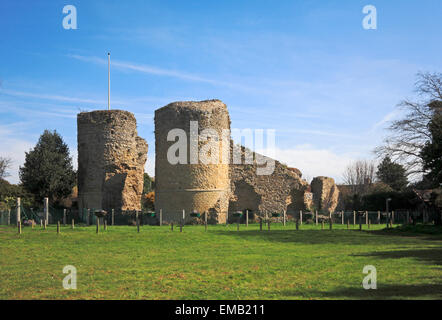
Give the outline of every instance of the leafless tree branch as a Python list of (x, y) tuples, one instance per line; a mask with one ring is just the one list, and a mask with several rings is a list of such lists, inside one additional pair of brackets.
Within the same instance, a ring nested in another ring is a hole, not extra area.
[(0, 179), (2, 179), (10, 175), (7, 171), (11, 168), (12, 162), (13, 161), (9, 158), (4, 157), (0, 157)]
[(436, 101), (442, 101), (442, 73), (425, 73), (419, 72), (415, 84), (415, 90), (421, 101), (416, 101), (404, 100), (397, 106), (407, 112), (403, 119), (392, 121), (388, 128), (391, 134), (384, 140), (384, 144), (373, 151), (380, 158), (388, 156), (394, 161), (401, 163), (406, 169), (408, 174), (413, 176), (423, 173), (422, 162), (420, 154), (423, 147), (428, 140), (432, 138), (429, 129), (429, 124), (434, 115), (435, 110), (430, 105)]

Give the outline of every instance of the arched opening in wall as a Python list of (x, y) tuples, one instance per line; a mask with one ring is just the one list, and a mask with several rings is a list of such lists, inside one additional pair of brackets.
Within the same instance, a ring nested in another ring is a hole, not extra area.
[(294, 217), (294, 212), (295, 212), (293, 199), (291, 194), (289, 194), (286, 199), (286, 213), (288, 217)]
[(240, 211), (244, 213), (241, 218), (241, 222), (245, 222), (246, 218), (245, 213), (247, 209), (249, 212), (249, 221), (253, 221), (258, 211), (259, 206), (261, 203), (261, 196), (254, 190), (253, 186), (243, 180), (235, 182), (234, 196), (229, 203), (229, 222), (233, 222), (233, 212)]

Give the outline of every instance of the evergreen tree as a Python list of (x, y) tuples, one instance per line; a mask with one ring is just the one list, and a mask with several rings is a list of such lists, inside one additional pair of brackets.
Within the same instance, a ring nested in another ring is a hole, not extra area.
[(390, 157), (386, 156), (383, 160), (378, 166), (376, 174), (377, 178), (382, 182), (390, 186), (393, 190), (400, 191), (404, 189), (407, 186), (408, 182), (405, 169), (402, 165), (395, 163), (391, 161)]
[(150, 177), (148, 173), (144, 173), (143, 179), (144, 181), (143, 190), (143, 194), (147, 194), (152, 191), (154, 190), (154, 179)]
[(438, 187), (442, 185), (442, 102), (439, 102), (439, 110), (437, 110), (432, 120), (429, 125), (429, 129), (431, 134), (431, 138), (425, 145), (421, 153), (421, 156), (423, 160), (423, 166), (427, 173), (426, 177), (431, 183), (433, 187)]
[(20, 179), (24, 188), (31, 193), (35, 195), (37, 201), (42, 201), (44, 197), (49, 197), (51, 202), (55, 202), (71, 194), (72, 189), (76, 182), (76, 175), (73, 168), (68, 146), (63, 141), (61, 136), (55, 131), (52, 132), (45, 130), (35, 147), (35, 148), (26, 153), (24, 166), (19, 169)]

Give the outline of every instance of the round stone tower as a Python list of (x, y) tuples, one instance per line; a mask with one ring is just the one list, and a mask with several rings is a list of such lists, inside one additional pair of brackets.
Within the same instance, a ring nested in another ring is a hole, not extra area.
[(120, 110), (100, 110), (89, 112), (82, 112), (77, 115), (78, 139), (78, 187), (79, 209), (85, 208), (111, 210), (141, 210), (141, 199), (143, 184), (144, 165), (147, 159), (148, 147), (146, 141), (137, 135), (136, 119), (131, 112)]
[(224, 223), (226, 219), (230, 189), (228, 155), (225, 157), (225, 150), (230, 148), (230, 120), (226, 105), (217, 99), (197, 102), (188, 101), (171, 103), (155, 111), (155, 145), (156, 149), (155, 170), (155, 206), (157, 213), (161, 208), (164, 221), (171, 222), (181, 222), (183, 208), (185, 210), (187, 222), (191, 217), (189, 213), (195, 210), (202, 214), (207, 212), (210, 223)]

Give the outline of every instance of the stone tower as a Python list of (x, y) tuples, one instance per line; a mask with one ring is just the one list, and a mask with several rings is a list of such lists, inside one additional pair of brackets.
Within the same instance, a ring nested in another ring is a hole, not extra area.
[[(230, 188), (228, 160), (224, 165), (222, 160), (223, 148), (222, 143), (216, 142), (219, 159), (218, 163), (201, 163), (201, 157), (195, 158), (194, 146), (197, 145), (200, 151), (208, 142), (210, 143), (223, 136), (223, 130), (229, 132), (227, 139), (227, 147), (230, 142), (230, 120), (226, 105), (217, 99), (197, 102), (188, 101), (171, 103), (155, 111), (155, 145), (156, 149), (155, 170), (155, 207), (157, 212), (161, 209), (163, 213), (163, 220), (170, 222), (178, 222), (182, 217), (182, 210), (186, 210), (186, 220), (190, 219), (189, 213), (194, 210), (202, 214), (208, 212), (210, 223), (225, 223), (228, 208)], [(169, 150), (180, 138), (168, 142), (168, 136), (173, 129), (177, 129), (186, 135), (186, 146), (184, 151), (185, 163), (180, 162), (175, 164), (169, 162), (168, 157)], [(197, 137), (202, 133), (208, 132), (204, 129), (212, 129), (211, 138), (203, 139)], [(197, 123), (197, 131), (195, 140), (195, 123)]]
[(137, 136), (136, 119), (132, 113), (121, 110), (100, 110), (89, 112), (82, 112), (77, 115), (78, 139), (78, 187), (79, 209), (85, 208), (111, 210), (141, 210), (141, 199), (143, 184), (144, 165), (147, 159), (148, 146), (145, 140)]
[(322, 211), (333, 212), (336, 208), (338, 204), (339, 198), (339, 190), (333, 178), (321, 176), (313, 178), (311, 185), (311, 190), (313, 194), (313, 203), (315, 207), (318, 211)]

